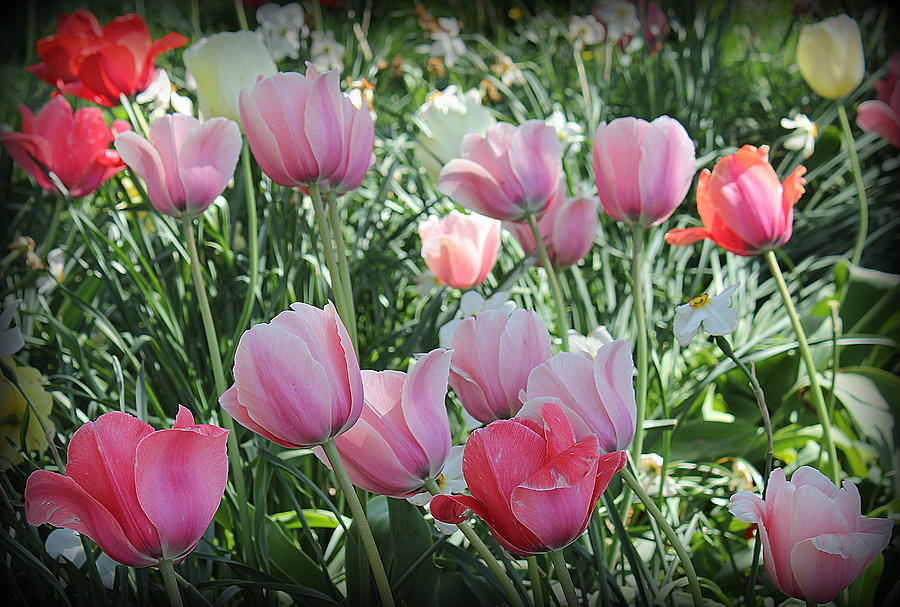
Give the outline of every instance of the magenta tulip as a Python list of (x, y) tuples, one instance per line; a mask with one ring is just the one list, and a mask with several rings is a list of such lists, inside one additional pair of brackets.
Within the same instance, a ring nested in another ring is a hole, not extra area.
[(464, 138), (461, 149), (462, 157), (454, 159), (445, 165), (439, 176), (438, 189), (456, 202), (478, 213), (501, 220), (522, 221), (529, 214), (541, 215), (556, 192), (562, 166), (560, 140), (554, 129), (539, 120), (530, 120), (517, 127), (509, 124), (500, 124), (487, 128), (484, 135), (470, 134)]
[(330, 71), (320, 74), (309, 64), (306, 76), (293, 72), (279, 73), (264, 79), (251, 88), (242, 90), (240, 96), (240, 114), (250, 147), (262, 170), (275, 182), (288, 187), (300, 187), (315, 184), (342, 194), (358, 187), (373, 161), (374, 126), (367, 107), (357, 108), (341, 91), (338, 71)]
[(432, 216), (420, 224), (418, 231), (422, 242), (422, 255), (428, 267), (442, 284), (461, 289), (467, 289), (482, 283), (493, 268), (500, 245), (500, 222), (477, 214), (465, 214), (452, 210), (447, 216), (440, 218)]
[(634, 366), (629, 341), (617, 340), (599, 347), (594, 358), (580, 353), (560, 352), (544, 363), (535, 367), (528, 376), (526, 394), (527, 400), (517, 416), (540, 422), (542, 404), (552, 401), (560, 403), (568, 414), (579, 440), (591, 433), (598, 436), (601, 449), (606, 453), (627, 448), (634, 437), (637, 411), (633, 383)]
[(869, 566), (890, 541), (893, 523), (890, 519), (861, 517), (860, 493), (852, 482), (844, 481), (840, 490), (826, 477), (814, 468), (803, 466), (794, 471), (791, 481), (786, 481), (784, 471), (778, 468), (771, 473), (765, 500), (745, 490), (732, 496), (730, 512), (743, 522), (756, 524), (762, 542), (765, 570), (772, 582), (787, 595), (814, 603), (828, 603), (834, 599)]
[(239, 126), (229, 119), (217, 117), (202, 123), (193, 117), (179, 114), (169, 114), (150, 124), (150, 141), (132, 132), (123, 133), (116, 138), (115, 146), (122, 158), (146, 184), (151, 203), (161, 213), (175, 217), (195, 216), (203, 213), (216, 197), (220, 195), (233, 175), (242, 144)]
[(550, 337), (546, 326), (537, 314), (532, 311), (519, 309), (509, 314), (504, 310), (489, 310), (462, 321), (452, 339), (453, 352), (450, 375), (450, 383), (465, 409), (476, 419), (482, 423), (513, 417), (522, 406), (519, 395), (526, 387), (528, 376), (532, 369), (550, 358)]
[(32, 473), (26, 482), (25, 505), (27, 521), (36, 526), (45, 523), (74, 530), (93, 539), (108, 556), (122, 564), (134, 567), (156, 566), (163, 559), (180, 562), (194, 549), (215, 515), (226, 486), (228, 469), (226, 446), (228, 431), (215, 426), (194, 423), (192, 413), (180, 406), (172, 429), (154, 431), (149, 424), (123, 412), (111, 412), (85, 424), (74, 433), (69, 444), (66, 476), (41, 469)]
[(695, 172), (695, 147), (687, 132), (679, 122), (667, 116), (661, 116), (650, 122), (630, 117), (616, 119), (600, 125), (596, 131), (592, 155), (596, 182), (600, 201), (606, 213), (615, 220), (645, 226), (657, 225), (669, 217), (686, 196)]
[(863, 130), (876, 133), (895, 147), (900, 148), (900, 53), (894, 53), (889, 59), (887, 77), (875, 83), (877, 99), (866, 101), (860, 104), (857, 111), (857, 124)]
[(293, 303), (290, 310), (280, 313), (270, 322), (255, 325), (243, 333), (235, 355), (234, 372), (235, 382), (219, 399), (220, 404), (242, 425), (279, 445), (291, 448), (309, 447), (323, 443), (345, 432), (358, 421), (363, 407), (363, 384), (355, 352), (349, 336), (333, 305), (329, 303), (322, 309), (302, 303)]
[[(438, 479), (450, 454), (451, 436), (445, 401), (451, 354), (449, 350), (437, 349), (420, 359), (408, 374), (397, 371), (362, 371), (365, 401), (360, 419), (353, 427), (335, 439), (335, 444), (353, 484), (370, 492), (401, 498), (423, 491), (425, 482)], [(324, 453), (316, 449), (317, 457), (327, 464)]]
[[(538, 227), (546, 248), (551, 263), (558, 267), (567, 267), (578, 263), (585, 257), (592, 247), (599, 224), (598, 209), (598, 198), (580, 195), (568, 198), (561, 191), (550, 204), (538, 221)], [(513, 233), (526, 253), (536, 254), (534, 237), (530, 226), (524, 223), (504, 222), (504, 227)]]
[(436, 519), (456, 525), (464, 520), (466, 511), (470, 510), (483, 519), (500, 545), (518, 556), (529, 556), (558, 550), (570, 544), (585, 531), (597, 502), (613, 476), (626, 462), (624, 451), (602, 454), (596, 434), (578, 440), (565, 411), (556, 404), (546, 403), (541, 410), (542, 424), (519, 418), (496, 421), (472, 433), (467, 441), (463, 458), (463, 471), (471, 495), (436, 495), (431, 502), (431, 513)]

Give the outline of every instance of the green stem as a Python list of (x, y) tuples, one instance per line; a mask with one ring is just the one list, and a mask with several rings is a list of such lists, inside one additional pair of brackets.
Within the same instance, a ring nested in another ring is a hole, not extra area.
[(178, 586), (173, 561), (170, 559), (164, 559), (159, 562), (158, 566), (162, 575), (170, 603), (172, 607), (183, 607), (182, 600)]
[(314, 212), (319, 231), (320, 238), (330, 278), (332, 294), (340, 317), (346, 327), (349, 327), (352, 314), (345, 297), (346, 292), (342, 285), (340, 265), (338, 259), (339, 253), (335, 250), (334, 241), (327, 210), (324, 205), (318, 184), (312, 184), (307, 187), (314, 208)]
[(632, 227), (632, 264), (631, 269), (633, 289), (633, 312), (636, 328), (635, 338), (637, 359), (636, 406), (637, 410), (634, 437), (631, 450), (632, 459), (638, 462), (643, 448), (644, 430), (643, 426), (646, 415), (646, 406), (648, 386), (648, 341), (646, 315), (644, 307), (645, 299), (643, 290), (644, 282), (644, 266), (643, 229), (640, 224), (635, 223)]
[(773, 251), (769, 250), (764, 253), (767, 262), (779, 290), (797, 337), (800, 353), (807, 370), (818, 418), (822, 428), (822, 435), (823, 445), (828, 454), (832, 481), (839, 486), (841, 471), (832, 434), (831, 425), (827, 407), (818, 380), (815, 363), (812, 357), (804, 330), (778, 263)]
[[(183, 220), (184, 235), (190, 257), (192, 277), (203, 324), (213, 372), (216, 394), (221, 396), (227, 388), (215, 327), (207, 295), (199, 258), (193, 221), (193, 217), (185, 216)], [(224, 409), (220, 409), (219, 414), (225, 427), (229, 432), (227, 440), (229, 463), (233, 475), (241, 523), (242, 533), (252, 538), (243, 466), (233, 420)]]
[(539, 230), (537, 220), (534, 214), (528, 214), (526, 220), (530, 227), (534, 238), (541, 263), (547, 273), (557, 310), (557, 330), (561, 338), (563, 351), (569, 351), (568, 332), (568, 322), (565, 303), (562, 292), (555, 269), (549, 258), (544, 242)]
[[(524, 607), (524, 603), (515, 588), (506, 571), (493, 555), (488, 547), (467, 522), (463, 521), (457, 525), (472, 546), (501, 585), (509, 600), (509, 604), (514, 607)], [(425, 488), (433, 495), (437, 495), (442, 492), (433, 479), (425, 482)]]
[(41, 244), (36, 253), (39, 258), (43, 259), (52, 247), (56, 237), (60, 223), (60, 217), (63, 212), (66, 205), (66, 197), (60, 193), (56, 198), (49, 228)]
[(647, 512), (656, 522), (675, 550), (687, 577), (689, 588), (695, 607), (702, 607), (702, 595), (697, 575), (689, 555), (676, 532), (657, 507), (655, 503), (644, 490), (627, 464), (621, 471), (621, 476), (644, 505)]
[(242, 168), (242, 176), (244, 183), (247, 217), (249, 276), (249, 282), (237, 329), (243, 332), (247, 327), (251, 316), (258, 283), (259, 267), (257, 212), (255, 185), (253, 181), (249, 146), (245, 138), (241, 154)]
[(365, 551), (384, 607), (394, 607), (394, 602), (385, 570), (367, 518), (333, 440), (329, 440), (321, 445), (336, 477), (339, 485), (350, 508), (358, 532), (359, 540)]
[(528, 565), (528, 572), (531, 585), (532, 596), (532, 600), (534, 607), (544, 607), (543, 593), (540, 578), (540, 574), (536, 558), (534, 555), (526, 558)]
[(328, 213), (341, 280), (340, 283), (343, 290), (343, 295), (348, 311), (347, 318), (344, 320), (354, 345), (358, 352), (359, 347), (354, 299), (348, 259), (350, 254), (345, 243), (339, 211), (337, 196), (333, 189), (329, 189), (326, 193)]
[(234, 0), (235, 9), (241, 30), (248, 30), (249, 26), (247, 18), (244, 9), (242, 0)]
[(862, 173), (855, 142), (845, 108), (843, 104), (838, 104), (838, 115), (843, 131), (845, 141), (851, 161), (851, 165), (859, 201), (859, 226), (853, 253), (852, 261), (854, 265), (859, 265), (862, 257), (868, 230), (868, 206), (865, 188), (862, 179)]
[(125, 110), (133, 127), (139, 130), (145, 138), (149, 138), (149, 127), (145, 118), (141, 111), (136, 110), (130, 99), (123, 93), (120, 93), (119, 98), (120, 103)]
[(573, 582), (569, 573), (567, 567), (562, 550), (558, 550), (549, 553), (550, 559), (554, 566), (555, 574), (561, 585), (565, 596), (567, 607), (577, 607), (579, 603)]

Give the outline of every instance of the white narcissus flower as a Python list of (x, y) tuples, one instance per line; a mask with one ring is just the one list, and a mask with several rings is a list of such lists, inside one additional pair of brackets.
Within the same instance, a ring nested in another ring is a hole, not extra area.
[(594, 45), (603, 42), (606, 35), (606, 28), (592, 15), (584, 16), (572, 16), (569, 23), (568, 37), (571, 41), (585, 45)]
[(566, 120), (566, 115), (559, 106), (555, 106), (554, 110), (551, 114), (544, 122), (556, 131), (561, 143), (570, 145), (570, 152), (577, 153), (580, 149), (580, 142), (582, 139), (583, 128), (579, 123)]
[(606, 328), (602, 325), (597, 327), (586, 336), (570, 329), (568, 332), (569, 344), (569, 351), (573, 353), (582, 353), (592, 358), (596, 357), (598, 349), (605, 345), (611, 343), (614, 339)]
[(787, 118), (782, 118), (780, 122), (781, 126), (786, 129), (795, 130), (784, 142), (784, 148), (791, 150), (803, 150), (802, 157), (807, 158), (813, 154), (815, 147), (815, 143), (818, 132), (816, 123), (810, 120), (805, 114), (794, 112)]
[(166, 71), (160, 67), (155, 78), (149, 87), (137, 95), (134, 99), (141, 104), (149, 104), (151, 109), (149, 116), (152, 121), (165, 115), (171, 108), (176, 113), (193, 116), (193, 102), (189, 97), (178, 94)]
[(640, 30), (640, 24), (635, 5), (624, 0), (603, 0), (596, 12), (596, 16), (605, 23), (607, 36), (606, 40), (610, 43), (616, 43), (624, 37), (636, 35)]
[(498, 291), (486, 299), (474, 291), (467, 291), (461, 298), (457, 317), (443, 325), (439, 331), (440, 347), (450, 350), (454, 333), (466, 318), (489, 310), (500, 309), (505, 310), (509, 315), (515, 308), (515, 303), (509, 300), (509, 291)]
[(725, 335), (734, 331), (737, 324), (737, 312), (731, 307), (731, 297), (740, 283), (738, 283), (727, 288), (714, 298), (705, 293), (676, 308), (674, 323), (674, 333), (679, 344), (683, 347), (687, 345), (699, 331), (701, 323), (710, 335)]
[(9, 356), (16, 353), (24, 347), (24, 339), (19, 327), (11, 327), (13, 316), (17, 307), (21, 303), (22, 299), (15, 299), (8, 304), (0, 315), (0, 357)]
[(490, 68), (492, 72), (500, 78), (502, 84), (506, 86), (521, 85), (525, 84), (526, 80), (523, 71), (519, 69), (508, 55), (502, 53), (497, 56), (496, 63), (492, 64)]
[(437, 22), (440, 29), (429, 34), (433, 42), (429, 45), (424, 45), (417, 47), (417, 52), (426, 53), (433, 57), (441, 57), (446, 67), (452, 67), (460, 56), (466, 52), (466, 45), (459, 36), (460, 29), (458, 20), (454, 18), (438, 18)]
[(58, 284), (63, 282), (65, 267), (65, 258), (62, 249), (58, 248), (54, 248), (47, 254), (47, 265), (50, 276), (42, 276), (37, 279), (36, 285), (40, 294), (46, 295), (52, 292)]
[(320, 71), (327, 71), (333, 69), (343, 69), (343, 60), (345, 52), (345, 47), (336, 41), (333, 31), (322, 32), (314, 31), (311, 35), (311, 63)]
[(300, 38), (308, 33), (304, 19), (304, 11), (298, 3), (292, 3), (282, 6), (272, 3), (267, 3), (257, 9), (256, 15), (259, 26), (257, 30), (276, 62), (289, 57), (296, 60), (299, 56)]
[[(436, 481), (442, 494), (460, 493), (466, 489), (467, 485), (462, 472), (462, 462), (465, 445), (451, 447), (450, 453), (445, 463), (443, 471)], [(430, 492), (425, 491), (408, 498), (407, 501), (414, 505), (428, 507), (433, 496)], [(439, 531), (447, 535), (451, 535), (459, 529), (456, 525), (444, 523), (435, 519), (434, 524)]]
[[(60, 562), (67, 560), (78, 568), (82, 567), (86, 561), (86, 555), (78, 532), (65, 528), (60, 528), (52, 531), (48, 536), (45, 542), (45, 549), (49, 556)], [(105, 588), (112, 589), (114, 585), (116, 562), (107, 555), (101, 551), (95, 560), (95, 565), (100, 576), (101, 582)]]

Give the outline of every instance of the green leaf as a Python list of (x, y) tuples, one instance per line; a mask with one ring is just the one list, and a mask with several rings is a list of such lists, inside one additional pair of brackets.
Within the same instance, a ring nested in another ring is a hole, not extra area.
[(874, 604), (874, 599), (878, 584), (882, 576), (884, 565), (884, 556), (880, 553), (869, 567), (852, 583), (848, 589), (849, 600), (848, 604), (857, 607), (872, 607)]
[[(899, 444), (895, 419), (900, 411), (900, 378), (884, 370), (870, 367), (849, 367), (838, 373), (835, 382), (835, 395), (847, 409), (862, 433), (875, 443), (893, 453), (895, 445)], [(826, 386), (831, 385), (829, 380)]]

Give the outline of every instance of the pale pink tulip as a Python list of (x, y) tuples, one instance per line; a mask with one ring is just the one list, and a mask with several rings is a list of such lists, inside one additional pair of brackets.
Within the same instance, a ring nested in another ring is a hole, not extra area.
[(541, 215), (557, 190), (562, 165), (560, 140), (554, 129), (539, 120), (530, 120), (517, 127), (510, 124), (500, 124), (487, 128), (483, 136), (472, 133), (464, 138), (461, 149), (462, 157), (451, 160), (443, 168), (439, 177), (438, 189), (456, 202), (478, 213), (501, 220), (520, 221), (530, 214)]
[(681, 247), (708, 238), (723, 248), (742, 256), (749, 256), (784, 245), (791, 238), (794, 205), (804, 192), (805, 181), (802, 177), (806, 170), (801, 164), (781, 183), (775, 171), (768, 161), (768, 146), (755, 147), (746, 144), (738, 152), (725, 156), (717, 162), (712, 172), (705, 169), (700, 174), (697, 187), (697, 209), (704, 227), (671, 230), (664, 236), (668, 243)]
[[(558, 267), (567, 267), (578, 263), (585, 257), (592, 247), (599, 223), (598, 209), (599, 201), (594, 197), (579, 195), (570, 198), (565, 196), (562, 189), (550, 204), (538, 221), (538, 228), (544, 242), (551, 263)], [(535, 242), (530, 225), (519, 222), (504, 222), (504, 227), (514, 235), (526, 253), (535, 253)]]
[(857, 124), (863, 130), (876, 133), (894, 146), (900, 148), (900, 53), (895, 53), (890, 58), (888, 64), (888, 74), (884, 79), (875, 83), (877, 100), (871, 100), (861, 103), (857, 111)]
[(156, 566), (163, 558), (180, 562), (194, 549), (213, 518), (222, 498), (227, 480), (228, 464), (226, 445), (228, 431), (212, 425), (195, 424), (192, 413), (180, 406), (172, 429), (155, 431), (149, 424), (123, 412), (109, 412), (85, 424), (74, 433), (69, 443), (66, 476), (40, 469), (29, 476), (25, 491), (25, 509), (28, 522), (36, 526), (45, 523), (74, 530), (93, 539), (111, 559), (132, 567)]
[(518, 395), (527, 385), (528, 376), (532, 369), (550, 358), (550, 338), (548, 330), (538, 315), (532, 311), (518, 309), (509, 314), (504, 310), (489, 310), (464, 320), (457, 329), (452, 340), (453, 352), (450, 375), (450, 383), (465, 409), (476, 419), (483, 423), (515, 416), (522, 405)]
[(351, 340), (333, 305), (329, 303), (322, 309), (302, 303), (293, 303), (290, 310), (278, 314), (271, 322), (254, 325), (242, 335), (235, 355), (234, 372), (235, 382), (219, 399), (220, 404), (243, 426), (280, 445), (291, 448), (309, 447), (323, 443), (345, 432), (359, 419), (363, 406), (363, 384), (357, 359)]
[(477, 214), (465, 214), (452, 210), (447, 216), (440, 218), (433, 216), (421, 223), (418, 230), (422, 243), (422, 255), (427, 265), (441, 283), (460, 289), (467, 289), (482, 283), (493, 268), (500, 244), (500, 222)]
[[(449, 350), (437, 349), (420, 359), (408, 374), (397, 371), (362, 371), (365, 403), (360, 419), (353, 427), (334, 440), (353, 484), (370, 492), (401, 498), (423, 491), (425, 482), (438, 479), (450, 454), (451, 436), (445, 401), (451, 354)], [(317, 457), (327, 464), (327, 459), (321, 449), (316, 448)]]
[(750, 492), (743, 491), (731, 496), (730, 512), (743, 522), (756, 524), (762, 544), (765, 569), (772, 582), (787, 595), (814, 603), (828, 603), (834, 599), (869, 566), (890, 541), (893, 523), (890, 519), (861, 517), (860, 493), (852, 482), (844, 481), (840, 490), (818, 470), (804, 465), (795, 471), (790, 482), (786, 481), (784, 472), (781, 468), (771, 471), (765, 501)]
[(279, 73), (264, 79), (251, 88), (242, 90), (240, 94), (241, 119), (253, 154), (263, 171), (275, 182), (288, 187), (300, 187), (315, 184), (342, 194), (359, 186), (373, 161), (374, 126), (367, 107), (357, 108), (341, 91), (338, 71), (330, 71), (319, 74), (312, 65), (308, 65), (306, 76), (293, 72)]
[(202, 123), (193, 117), (180, 114), (169, 114), (153, 122), (149, 128), (150, 141), (133, 132), (122, 133), (115, 139), (115, 146), (121, 157), (146, 184), (151, 203), (161, 213), (175, 217), (200, 215), (222, 193), (233, 175), (241, 148), (241, 137), (238, 125), (227, 118), (217, 117)]
[(683, 200), (690, 188), (695, 171), (695, 147), (687, 132), (679, 122), (667, 116), (661, 116), (650, 122), (631, 117), (621, 118), (600, 125), (596, 131), (592, 155), (596, 182), (600, 201), (606, 213), (615, 220), (647, 226), (657, 225), (669, 217)]
[(599, 347), (594, 357), (579, 353), (560, 352), (544, 363), (535, 367), (528, 377), (525, 403), (517, 416), (540, 422), (542, 404), (550, 401), (560, 403), (569, 415), (579, 439), (590, 434), (597, 434), (604, 453), (628, 448), (634, 436), (637, 412), (633, 384), (634, 365), (629, 341), (617, 340)]

